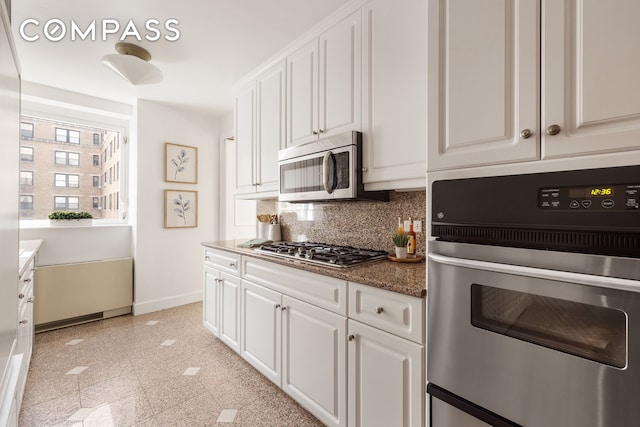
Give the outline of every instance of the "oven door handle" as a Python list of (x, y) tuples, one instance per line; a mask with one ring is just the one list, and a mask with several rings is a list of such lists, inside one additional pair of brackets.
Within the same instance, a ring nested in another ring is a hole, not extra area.
[(486, 261), (473, 260), (446, 256), (435, 253), (429, 253), (428, 258), (436, 263), (458, 267), (468, 268), (492, 272), (523, 276), (547, 280), (566, 282), (576, 284), (636, 292), (640, 292), (640, 281), (618, 278), (554, 270), (523, 266), (498, 263)]

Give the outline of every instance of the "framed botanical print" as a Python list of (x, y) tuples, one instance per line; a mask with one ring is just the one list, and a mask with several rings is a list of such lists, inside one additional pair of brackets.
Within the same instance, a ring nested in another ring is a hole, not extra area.
[(165, 182), (187, 183), (196, 184), (198, 176), (198, 154), (197, 147), (186, 146), (167, 142), (165, 145)]
[(197, 191), (173, 190), (165, 190), (164, 194), (165, 204), (165, 217), (164, 228), (193, 228), (198, 226), (198, 196)]

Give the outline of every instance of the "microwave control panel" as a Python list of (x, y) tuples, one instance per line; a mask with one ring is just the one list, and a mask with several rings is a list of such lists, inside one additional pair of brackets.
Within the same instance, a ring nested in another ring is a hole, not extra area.
[(599, 185), (572, 187), (541, 188), (539, 191), (538, 207), (545, 210), (595, 211), (605, 211), (636, 210), (640, 209), (640, 184), (618, 184), (614, 185)]

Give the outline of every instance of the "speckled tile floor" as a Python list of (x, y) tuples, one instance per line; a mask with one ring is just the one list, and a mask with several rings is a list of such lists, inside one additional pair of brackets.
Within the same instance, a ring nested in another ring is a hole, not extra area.
[(202, 326), (202, 303), (196, 303), (139, 316), (124, 316), (37, 334), (20, 416), (19, 427), (71, 426), (75, 427), (140, 426), (176, 427), (217, 426), (273, 427), (286, 426), (321, 426), (323, 425)]

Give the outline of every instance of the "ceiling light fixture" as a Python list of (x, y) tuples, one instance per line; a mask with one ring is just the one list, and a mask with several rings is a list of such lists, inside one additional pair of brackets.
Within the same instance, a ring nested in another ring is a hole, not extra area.
[(120, 42), (114, 46), (118, 54), (111, 54), (103, 56), (102, 61), (103, 64), (134, 85), (138, 85), (158, 83), (162, 81), (163, 77), (162, 71), (149, 62), (151, 58), (150, 54), (146, 49), (130, 43)]

